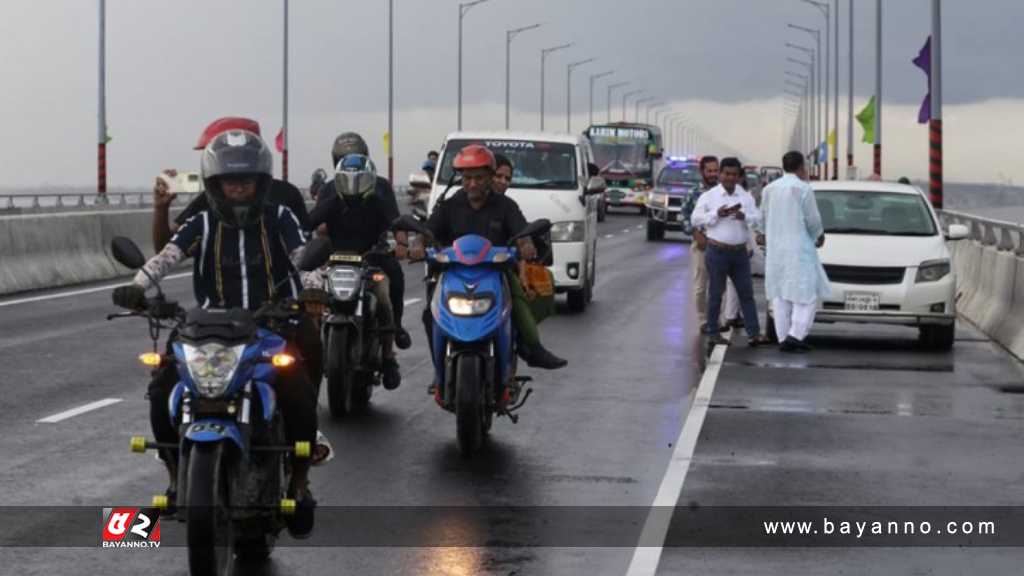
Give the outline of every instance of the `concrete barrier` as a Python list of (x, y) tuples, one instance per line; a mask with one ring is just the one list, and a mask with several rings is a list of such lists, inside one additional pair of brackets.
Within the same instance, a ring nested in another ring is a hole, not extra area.
[(1019, 359), (1024, 359), (1024, 259), (1015, 256), (1016, 264), (1014, 298), (1003, 323), (993, 337), (1005, 346)]
[(964, 262), (964, 273), (958, 277), (959, 291), (957, 303), (958, 310), (973, 320), (967, 311), (972, 309), (971, 304), (980, 286), (978, 279), (981, 269), (983, 246), (978, 242), (970, 240), (963, 240), (962, 255)]
[(126, 236), (133, 239), (147, 256), (153, 254), (151, 236), (152, 211), (147, 210), (132, 210), (35, 215), (0, 216), (0, 295), (72, 285), (110, 279), (126, 275), (130, 272), (116, 263), (110, 254), (109, 248), (111, 239), (116, 236)]
[[(997, 252), (991, 247), (985, 249), (987, 253), (993, 253), (991, 270), (987, 267), (982, 280), (988, 284), (987, 293), (989, 297), (978, 323), (985, 332), (998, 338), (1001, 333), (1001, 328), (1007, 321), (1007, 315), (1013, 304), (1016, 279), (1017, 258), (1012, 252)], [(1014, 329), (1018, 330), (1022, 328), (1019, 323)]]

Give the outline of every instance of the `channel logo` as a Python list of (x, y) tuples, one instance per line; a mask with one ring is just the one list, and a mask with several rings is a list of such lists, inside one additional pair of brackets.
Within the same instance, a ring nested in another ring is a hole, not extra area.
[(103, 508), (101, 548), (160, 548), (160, 525), (159, 520), (160, 512), (158, 508), (125, 507)]

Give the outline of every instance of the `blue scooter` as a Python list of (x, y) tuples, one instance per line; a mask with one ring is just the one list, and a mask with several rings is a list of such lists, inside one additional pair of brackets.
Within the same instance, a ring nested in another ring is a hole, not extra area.
[[(518, 239), (546, 234), (552, 224), (547, 220), (537, 220), (510, 240), (510, 247), (495, 246), (484, 237), (473, 235), (459, 237), (450, 247), (427, 249), (428, 291), (432, 289), (429, 307), (433, 318), (432, 351), (436, 382), (440, 384), (435, 390), (435, 401), (444, 409), (455, 414), (459, 449), (463, 456), (470, 456), (479, 449), (484, 435), (489, 432), (495, 414), (508, 417), (515, 423), (519, 419), (515, 413), (526, 401), (533, 390), (523, 386), (532, 379), (517, 375), (516, 337), (512, 320), (512, 305), (507, 272), (516, 270), (517, 250), (513, 246)], [(404, 228), (431, 238), (429, 231), (412, 218), (404, 217), (400, 220)]]

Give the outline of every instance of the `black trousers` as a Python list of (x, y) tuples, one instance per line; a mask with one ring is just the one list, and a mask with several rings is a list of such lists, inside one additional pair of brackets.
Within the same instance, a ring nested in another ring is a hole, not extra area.
[[(311, 380), (311, 373), (322, 374), (322, 349), (318, 332), (311, 321), (303, 317), (296, 333), (288, 342), (288, 351), (302, 360), (290, 369), (280, 374), (273, 384), (279, 408), (283, 416), (286, 440), (290, 444), (299, 441), (308, 441), (312, 446), (315, 442), (317, 428), (317, 392), (319, 385)], [(177, 367), (173, 364), (156, 369), (148, 388), (148, 396), (150, 403), (150, 417), (152, 430), (157, 443), (179, 443), (177, 427), (171, 420), (168, 403), (170, 395), (178, 379)], [(165, 461), (177, 458), (177, 453), (161, 450), (160, 455)], [(172, 333), (168, 340), (166, 353), (172, 355), (171, 344), (176, 338), (176, 333)]]
[(402, 321), (404, 310), (405, 279), (403, 270), (400, 263), (397, 258), (392, 256), (381, 260), (380, 265), (381, 269), (389, 277), (389, 291), (396, 328), (402, 326)]

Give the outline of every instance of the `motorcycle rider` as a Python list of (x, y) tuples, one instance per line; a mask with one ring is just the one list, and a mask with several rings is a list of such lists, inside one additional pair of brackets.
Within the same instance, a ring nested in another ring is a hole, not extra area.
[[(407, 233), (397, 230), (394, 235), (396, 244), (394, 257), (380, 260), (382, 271), (388, 276), (389, 284), (388, 288), (394, 320), (395, 331), (394, 342), (399, 349), (408, 349), (411, 345), (411, 337), (402, 324), (404, 312), (405, 277), (399, 260), (406, 258), (408, 247)], [(343, 157), (353, 154), (369, 158), (369, 150), (365, 141), (359, 134), (352, 132), (344, 132), (336, 138), (332, 147), (333, 166), (337, 166)], [(383, 202), (389, 204), (388, 209), (398, 215), (398, 206), (393, 188), (387, 179), (377, 176), (373, 194)], [(320, 191), (323, 197), (331, 198), (331, 202), (341, 199), (338, 189), (332, 190), (332, 183), (327, 183)], [(376, 236), (352, 239), (356, 244), (376, 243), (379, 238)], [(340, 243), (334, 243), (335, 250), (339, 248)], [(339, 215), (337, 210), (327, 210)], [(335, 234), (329, 232), (333, 241)], [(343, 236), (350, 232), (340, 232)], [(359, 212), (359, 206), (353, 209)], [(374, 205), (374, 210), (381, 207)]]
[[(334, 180), (323, 185), (318, 201), (311, 214), (311, 221), (314, 226), (325, 224), (334, 250), (363, 254), (371, 250), (382, 242), (391, 225), (400, 215), (393, 201), (382, 194), (375, 167), (367, 156), (355, 153), (343, 156), (338, 163)], [(383, 386), (392, 391), (400, 385), (400, 368), (393, 349), (394, 335), (386, 331), (382, 336)], [(388, 281), (370, 283), (380, 303), (382, 316), (385, 325), (394, 325), (394, 311)], [(397, 260), (392, 254), (385, 259), (397, 265)], [(390, 273), (384, 272), (390, 279)]]
[(421, 167), (433, 180), (439, 158), (439, 153), (434, 150), (430, 150), (427, 154), (427, 158)]
[[(154, 189), (154, 216), (152, 233), (154, 251), (159, 252), (178, 229), (192, 216), (209, 208), (205, 195), (199, 195), (189, 203), (183, 211), (171, 222), (169, 216), (169, 207), (177, 195), (169, 192), (168, 180), (158, 176)], [(310, 231), (308, 215), (304, 199), (299, 189), (290, 183), (273, 179), (267, 198), (270, 204), (288, 206), (299, 221), (304, 231)], [(204, 150), (211, 140), (218, 135), (229, 130), (244, 130), (260, 135), (260, 127), (257, 121), (242, 117), (222, 117), (211, 122), (203, 131), (194, 147), (195, 150)], [(177, 172), (173, 170), (164, 170), (161, 176), (173, 177)]]
[[(121, 307), (137, 310), (145, 306), (145, 290), (163, 277), (178, 263), (190, 255), (197, 255), (197, 297), (201, 307), (257, 309), (273, 296), (279, 282), (291, 297), (298, 297), (300, 282), (286, 261), (299, 262), (305, 245), (305, 236), (297, 219), (288, 206), (272, 206), (268, 201), (272, 177), (272, 157), (269, 149), (257, 134), (241, 130), (232, 130), (215, 136), (202, 154), (202, 172), (208, 209), (202, 210), (187, 220), (158, 254), (149, 260), (136, 276), (131, 284), (115, 288), (112, 302)], [(288, 442), (306, 441), (314, 445), (317, 432), (316, 399), (306, 369), (296, 369), (281, 373), (274, 386), (282, 413)], [(296, 538), (308, 535), (313, 525), (315, 501), (308, 487), (309, 460), (294, 459), (287, 493), (297, 501), (297, 512), (288, 520), (288, 529)], [(170, 418), (168, 400), (177, 378), (174, 370), (157, 375), (149, 387), (151, 425), (157, 442), (178, 444), (178, 433)], [(319, 363), (321, 352), (319, 336), (309, 319), (302, 316), (297, 337), (288, 346), (297, 358)], [(160, 454), (168, 468), (171, 480), (167, 493), (172, 506), (176, 505), (177, 451), (161, 449)], [(168, 349), (176, 336), (172, 334), (168, 342)]]
[[(511, 238), (528, 225), (516, 202), (509, 197), (493, 193), (492, 182), (497, 163), (492, 152), (482, 145), (472, 144), (459, 151), (452, 166), (462, 174), (462, 188), (436, 205), (426, 225), (436, 241), (447, 247), (459, 237), (472, 233), (482, 236), (498, 246), (506, 246)], [(510, 273), (508, 279), (512, 300), (513, 318), (519, 338), (518, 353), (532, 368), (557, 369), (565, 366), (568, 362), (548, 351), (541, 343), (537, 326), (531, 312), (518, 276)], [(537, 257), (536, 248), (529, 237), (517, 241), (520, 256), (527, 261)], [(422, 315), (429, 343), (433, 332), (433, 318), (428, 305)], [(410, 258), (417, 260), (424, 258), (425, 250), (421, 240), (417, 240), (410, 252)], [(432, 294), (428, 293), (426, 301), (431, 302)]]

